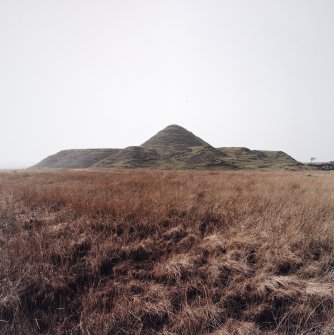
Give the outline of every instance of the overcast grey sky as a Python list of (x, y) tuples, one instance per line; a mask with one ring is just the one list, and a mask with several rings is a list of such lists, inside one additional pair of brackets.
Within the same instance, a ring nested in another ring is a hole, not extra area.
[(169, 124), (179, 124), (214, 146), (244, 146), (254, 149), (282, 150), (303, 162), (315, 155), (318, 161), (334, 160), (333, 136), (334, 114), (334, 0), (326, 0), (91, 0), (0, 0), (0, 166), (36, 163), (43, 158), (60, 150), (71, 148), (123, 147), (140, 144)]

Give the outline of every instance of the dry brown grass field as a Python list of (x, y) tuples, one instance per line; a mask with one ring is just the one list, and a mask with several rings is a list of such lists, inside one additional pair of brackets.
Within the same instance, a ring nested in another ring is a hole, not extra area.
[(269, 334), (334, 334), (333, 304), (334, 272), (334, 175), (329, 172), (261, 172), (122, 170), (66, 170), (58, 171), (0, 172), (0, 334), (76, 334), (80, 335), (153, 334), (167, 335), (178, 334), (244, 335)]

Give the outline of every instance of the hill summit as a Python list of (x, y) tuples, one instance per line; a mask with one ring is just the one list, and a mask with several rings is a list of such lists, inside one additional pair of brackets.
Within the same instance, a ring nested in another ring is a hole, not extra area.
[(177, 146), (186, 148), (202, 146), (210, 146), (210, 145), (186, 129), (180, 126), (174, 124), (168, 126), (159, 132), (140, 146), (143, 147), (173, 147)]
[(42, 160), (33, 168), (107, 168), (111, 167), (126, 168), (150, 168), (173, 169), (208, 169), (212, 168), (239, 169), (245, 168), (250, 169), (258, 168), (295, 169), (303, 165), (282, 151), (271, 151), (251, 150), (247, 148), (215, 148), (183, 127), (174, 124), (168, 126), (139, 146), (131, 146), (124, 149), (74, 149), (61, 151)]

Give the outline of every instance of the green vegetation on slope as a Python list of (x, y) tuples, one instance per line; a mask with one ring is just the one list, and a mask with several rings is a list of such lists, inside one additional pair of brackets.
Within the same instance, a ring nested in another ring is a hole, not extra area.
[(87, 168), (93, 166), (100, 161), (105, 159), (118, 153), (122, 149), (73, 149), (69, 150), (65, 150), (61, 151), (54, 155), (49, 156), (38, 163), (35, 167), (40, 168)]
[(170, 125), (165, 128), (159, 132), (147, 141), (140, 146), (144, 147), (148, 147), (150, 148), (154, 147), (163, 148), (161, 147), (168, 148), (176, 148), (174, 147), (185, 148), (202, 146), (206, 147), (210, 145), (184, 128), (180, 126), (176, 125)]
[(282, 152), (261, 151), (251, 150), (244, 148), (222, 148), (216, 149), (184, 128), (176, 125), (170, 125), (158, 133), (140, 146), (131, 146), (124, 149), (97, 149), (65, 150), (46, 158), (35, 166), (37, 168), (78, 168), (101, 167), (143, 168), (148, 167), (166, 169), (204, 169), (209, 168), (232, 169), (246, 168), (250, 169), (255, 168), (292, 168), (296, 169), (302, 165), (286, 154)]
[(304, 165), (300, 163), (287, 154), (281, 151), (249, 150), (251, 149), (240, 147), (223, 147), (217, 149), (226, 154), (225, 161), (238, 167), (239, 168), (246, 168), (250, 169), (255, 168), (298, 168)]

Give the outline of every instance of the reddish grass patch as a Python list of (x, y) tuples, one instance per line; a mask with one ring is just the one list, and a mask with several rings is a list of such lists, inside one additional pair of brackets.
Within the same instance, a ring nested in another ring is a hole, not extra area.
[(99, 170), (73, 171), (30, 171), (0, 174), (0, 334), (216, 334), (333, 334), (334, 225), (334, 179), (331, 173), (277, 172), (232, 172), (129, 170)]

